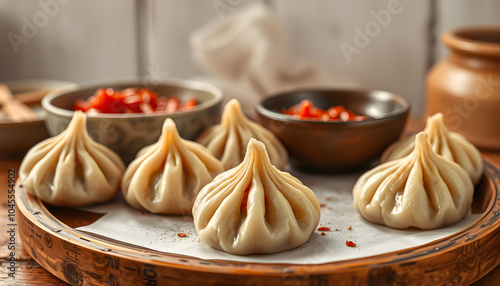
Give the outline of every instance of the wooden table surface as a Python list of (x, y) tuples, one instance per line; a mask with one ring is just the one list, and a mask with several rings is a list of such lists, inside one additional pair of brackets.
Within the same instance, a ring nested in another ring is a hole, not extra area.
[[(15, 245), (15, 250), (16, 266), (15, 279), (8, 277), (9, 271), (8, 269), (10, 261), (9, 260), (11, 251), (8, 247), (11, 240), (8, 231), (8, 199), (7, 195), (8, 183), (8, 170), (14, 170), (18, 172), (22, 156), (12, 156), (10, 157), (0, 157), (0, 215), (2, 219), (0, 237), (0, 285), (69, 285), (56, 277), (43, 268), (28, 255), (24, 249), (18, 236), (16, 234)], [(492, 271), (472, 285), (477, 286), (500, 286), (500, 264)], [(500, 169), (500, 151), (496, 152), (492, 151), (483, 151), (486, 157)], [(421, 123), (419, 120), (411, 119), (407, 130), (420, 130)]]

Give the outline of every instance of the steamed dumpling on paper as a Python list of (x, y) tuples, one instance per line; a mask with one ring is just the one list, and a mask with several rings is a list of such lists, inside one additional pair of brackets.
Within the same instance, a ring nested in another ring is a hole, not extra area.
[[(479, 150), (474, 145), (467, 141), (465, 137), (458, 133), (448, 131), (444, 123), (443, 116), (440, 112), (427, 118), (427, 123), (423, 132), (427, 133), (434, 152), (448, 159), (457, 163), (465, 169), (475, 185), (480, 181), (483, 171), (483, 160)], [(381, 162), (385, 162), (404, 157), (411, 153), (415, 145), (415, 135), (394, 143), (385, 150), (381, 157)]]
[(242, 163), (236, 167), (223, 173), (218, 176), (200, 192), (193, 207), (194, 224), (200, 239), (210, 246), (234, 254), (242, 255), (256, 253), (274, 253), (294, 248), (305, 243), (318, 225), (320, 217), (320, 205), (313, 191), (304, 185), (297, 179), (288, 173), (279, 170), (271, 164), (265, 145), (252, 138), (248, 144), (246, 155)]
[(215, 176), (223, 171), (222, 164), (201, 144), (183, 139), (180, 136), (173, 120), (169, 118), (164, 122), (161, 136), (157, 142), (142, 149), (128, 167), (123, 177), (122, 184), (122, 191), (127, 202), (135, 208), (159, 214), (189, 214), (198, 193), (206, 184), (210, 183)]
[(47, 139), (39, 143), (30, 149), (23, 160), (20, 169), (20, 180), (29, 193), (52, 205), (61, 206), (82, 206), (106, 202), (112, 199), (119, 190), (120, 183), (125, 167), (120, 157), (107, 147), (92, 140), (87, 131), (85, 114), (78, 110), (73, 116), (72, 120), (64, 131), (56, 136)]
[(455, 223), (464, 217), (469, 211), (472, 201), (474, 188), (471, 180), (463, 168), (457, 164), (435, 153), (425, 133), (421, 132), (415, 138), (414, 150), (406, 157), (384, 163), (365, 173), (358, 179), (353, 189), (354, 208), (367, 220), (393, 228), (402, 229), (412, 227), (423, 229), (433, 229), (443, 227)]
[(234, 167), (241, 163), (245, 155), (247, 144), (252, 137), (264, 143), (268, 151), (270, 159), (273, 165), (280, 169), (284, 169), (288, 161), (288, 154), (285, 148), (276, 136), (266, 129), (258, 124), (246, 118), (242, 111), (240, 104), (237, 99), (232, 99), (225, 104), (220, 124), (212, 127), (203, 133), (196, 141), (207, 147), (214, 156), (220, 160), (226, 170)]

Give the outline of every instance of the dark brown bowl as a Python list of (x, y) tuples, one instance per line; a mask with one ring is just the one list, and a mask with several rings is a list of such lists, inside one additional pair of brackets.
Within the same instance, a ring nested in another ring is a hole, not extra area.
[[(265, 98), (256, 107), (259, 121), (262, 125), (272, 131), (283, 143), (290, 154), (290, 164), (294, 168), (312, 172), (347, 172), (364, 168), (373, 163), (388, 145), (399, 139), (406, 123), (410, 107), (409, 103), (402, 97), (391, 92), (376, 90), (339, 90), (300, 90), (282, 93)], [(325, 109), (335, 105), (341, 105), (358, 114), (367, 115), (372, 118), (363, 121), (353, 121), (349, 122), (333, 121), (302, 120), (281, 113), (279, 111), (300, 103), (304, 99), (310, 99), (315, 106)]]

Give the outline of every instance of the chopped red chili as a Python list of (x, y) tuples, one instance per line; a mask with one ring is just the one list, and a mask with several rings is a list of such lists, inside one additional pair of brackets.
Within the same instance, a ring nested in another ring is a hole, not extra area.
[(321, 202), (320, 207), (324, 207), (328, 204), (325, 203), (322, 203)]
[(349, 225), (348, 230), (352, 230), (352, 226), (350, 226)]
[(197, 99), (191, 98), (185, 102), (181, 102), (179, 98), (175, 96), (168, 98), (164, 96), (160, 96), (153, 90), (146, 88), (141, 88), (134, 87), (116, 91), (111, 88), (98, 88), (93, 95), (86, 100), (76, 100), (73, 105), (73, 110), (80, 110), (84, 112), (88, 112), (92, 111), (100, 113), (144, 113), (148, 114), (158, 112), (174, 112), (179, 110), (192, 109), (197, 103)]
[(323, 236), (327, 234), (325, 232), (321, 232), (322, 237)]
[(351, 247), (355, 247), (358, 245), (352, 241), (347, 240), (346, 242), (346, 246)]
[(330, 231), (330, 228), (328, 227), (320, 227), (316, 230), (321, 231)]
[(359, 115), (351, 111), (340, 105), (330, 107), (326, 110), (316, 107), (313, 104), (310, 100), (305, 99), (299, 103), (287, 109), (281, 111), (281, 113), (292, 116), (296, 118), (303, 119), (308, 119), (324, 121), (361, 121), (369, 119), (369, 117), (364, 115)]
[(187, 234), (185, 233), (178, 233), (177, 235), (180, 237), (187, 237)]

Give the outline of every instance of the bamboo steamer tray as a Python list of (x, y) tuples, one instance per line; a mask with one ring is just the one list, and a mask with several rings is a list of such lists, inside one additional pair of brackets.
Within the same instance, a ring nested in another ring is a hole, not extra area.
[(39, 264), (59, 278), (73, 285), (237, 285), (422, 285), (467, 285), (479, 279), (500, 264), (500, 171), (486, 160), (483, 178), (476, 188), (472, 209), (473, 213), (483, 213), (476, 221), (458, 233), (421, 246), (364, 258), (314, 265), (251, 263), (206, 260), (156, 251), (77, 231), (76, 227), (87, 225), (98, 219), (101, 215), (74, 209), (49, 206), (29, 194), (19, 184), (17, 192), (17, 202), (20, 239), (28, 252)]

